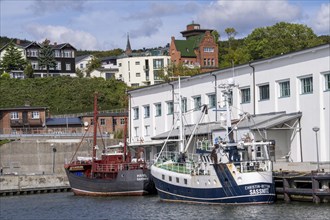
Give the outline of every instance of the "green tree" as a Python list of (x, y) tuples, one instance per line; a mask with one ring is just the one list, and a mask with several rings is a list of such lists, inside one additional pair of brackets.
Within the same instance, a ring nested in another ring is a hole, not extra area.
[(95, 57), (93, 57), (87, 64), (86, 74), (87, 78), (88, 76), (89, 78), (92, 71), (101, 67), (101, 63), (100, 59), (99, 59)]
[(219, 35), (218, 31), (215, 30), (211, 32), (211, 34), (213, 37), (216, 44), (220, 43), (219, 42), (220, 34)]
[(10, 74), (6, 72), (4, 72), (1, 74), (1, 78), (6, 79), (10, 79)]
[(46, 67), (47, 73), (47, 77), (49, 76), (49, 72), (50, 68), (55, 68), (56, 66), (56, 61), (55, 59), (53, 50), (51, 46), (50, 45), (50, 41), (47, 39), (45, 39), (45, 40), (42, 44), (38, 59), (39, 61), (39, 65), (42, 67)]
[(173, 63), (171, 63), (166, 67), (161, 70), (159, 77), (163, 79), (168, 82), (169, 80), (170, 82), (170, 77), (185, 76), (192, 76), (201, 73), (201, 69), (198, 67), (191, 68), (181, 63), (177, 64)]
[(84, 77), (84, 73), (83, 72), (80, 68), (76, 68), (75, 72), (78, 78), (83, 78)]
[(22, 52), (19, 51), (17, 47), (15, 47), (14, 43), (11, 41), (8, 45), (6, 49), (6, 51), (3, 57), (0, 62), (0, 63), (2, 67), (3, 71), (9, 72), (12, 70), (23, 70), (26, 64), (26, 62), (24, 58), (23, 57)]
[(34, 78), (34, 70), (31, 64), (30, 63), (25, 67), (24, 72), (25, 76), (28, 78)]
[(231, 47), (231, 42), (236, 39), (235, 38), (235, 37), (237, 33), (235, 29), (233, 28), (226, 28), (225, 31), (228, 37), (229, 47), (230, 49)]
[(322, 44), (322, 40), (317, 37), (318, 36), (314, 34), (313, 30), (305, 25), (299, 24), (295, 24), (280, 22), (273, 26), (258, 28), (254, 30), (251, 34), (246, 37), (244, 43), (248, 52), (253, 60), (271, 57), (282, 54), (296, 51), (311, 47)]

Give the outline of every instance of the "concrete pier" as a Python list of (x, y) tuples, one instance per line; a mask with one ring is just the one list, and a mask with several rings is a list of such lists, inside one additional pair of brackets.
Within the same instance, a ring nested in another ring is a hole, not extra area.
[(67, 177), (63, 174), (53, 175), (4, 175), (0, 176), (0, 196), (21, 195), (34, 194), (43, 193), (66, 192), (71, 190)]

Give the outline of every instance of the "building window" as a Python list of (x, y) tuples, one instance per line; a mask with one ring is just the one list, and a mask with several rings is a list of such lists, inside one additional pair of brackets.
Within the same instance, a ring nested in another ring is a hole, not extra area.
[(70, 71), (71, 69), (71, 64), (70, 63), (66, 63), (66, 70)]
[(118, 63), (118, 66), (121, 67), (122, 65), (122, 63)]
[(164, 63), (163, 59), (154, 59), (153, 62), (153, 68), (156, 69), (162, 69), (164, 65)]
[(269, 100), (269, 85), (261, 85), (263, 86), (259, 86), (259, 99), (260, 101), (265, 100)]
[(121, 118), (120, 120), (120, 124), (123, 125), (125, 124), (125, 118)]
[(61, 70), (61, 62), (57, 62), (56, 66), (56, 70)]
[(172, 182), (172, 178), (173, 177), (169, 176), (169, 181)]
[(100, 125), (105, 125), (105, 119), (100, 119)]
[(144, 107), (144, 118), (149, 118), (150, 116), (150, 107), (151, 106), (147, 105), (145, 106)]
[(11, 112), (11, 119), (19, 119), (18, 114), (18, 112)]
[(54, 56), (56, 57), (60, 57), (60, 51), (59, 50), (55, 50), (55, 52)]
[(140, 63), (141, 62), (137, 61), (136, 60), (135, 65), (140, 65)]
[(176, 177), (176, 182), (179, 183), (179, 179), (180, 178)]
[(173, 103), (174, 102), (170, 101), (166, 103), (168, 104), (167, 105), (168, 113), (166, 114), (171, 115), (172, 115), (174, 111), (173, 107)]
[(155, 116), (161, 116), (161, 103), (157, 103), (156, 105), (155, 103), (155, 109), (156, 113), (155, 111)]
[(135, 137), (138, 137), (138, 127), (134, 127), (135, 135)]
[(34, 70), (37, 70), (38, 68), (38, 62), (31, 62), (31, 65)]
[(216, 98), (215, 94), (210, 94), (212, 95), (208, 95), (209, 105), (208, 107), (211, 108), (215, 108), (216, 106)]
[(150, 128), (150, 125), (146, 125), (145, 128), (145, 136), (150, 136), (149, 132)]
[(140, 77), (142, 75), (140, 73), (136, 73), (136, 77)]
[(65, 52), (64, 50), (64, 57), (68, 58), (72, 57), (71, 54), (72, 54), (71, 51), (66, 50)]
[(201, 109), (201, 96), (195, 96), (197, 97), (193, 97), (194, 103), (194, 110), (196, 111)]
[(301, 80), (301, 94), (305, 94), (312, 93), (313, 91), (313, 78), (311, 77), (305, 77), (307, 78), (303, 78), (299, 79)]
[(181, 101), (181, 109), (182, 113), (186, 113), (187, 111), (187, 98), (182, 98)]
[(154, 80), (162, 80), (162, 76), (161, 78), (162, 74), (162, 71), (160, 70), (154, 70), (153, 72), (154, 76)]
[(279, 82), (279, 91), (280, 89), (279, 93), (280, 91), (279, 97), (289, 97), (290, 95), (290, 81), (286, 81), (282, 82)]
[(250, 103), (250, 97), (251, 99), (250, 94), (250, 88), (244, 88), (246, 89), (241, 89), (241, 103)]
[(81, 63), (80, 66), (81, 69), (83, 69), (83, 63)]
[(165, 180), (165, 175), (162, 175), (162, 180)]
[(212, 47), (204, 47), (204, 52), (209, 53), (214, 52), (214, 48)]
[(187, 185), (187, 179), (184, 179), (184, 184)]
[(32, 114), (32, 119), (39, 119), (40, 117), (39, 112), (35, 111), (33, 111)]
[(133, 119), (139, 119), (139, 108), (137, 107), (135, 108), (133, 108)]
[(330, 73), (324, 75), (325, 79), (325, 90), (328, 91), (330, 90)]

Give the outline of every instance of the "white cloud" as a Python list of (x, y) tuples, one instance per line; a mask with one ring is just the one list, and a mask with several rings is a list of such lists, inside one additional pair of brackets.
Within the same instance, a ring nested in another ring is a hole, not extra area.
[(221, 0), (211, 3), (203, 8), (197, 16), (198, 20), (203, 21), (204, 27), (211, 27), (223, 32), (224, 29), (228, 27), (234, 27), (239, 34), (244, 35), (249, 34), (255, 27), (269, 26), (281, 21), (292, 21), (302, 17), (301, 9), (297, 6), (289, 4), (287, 0), (269, 1), (230, 1)]
[(323, 34), (329, 35), (330, 33), (330, 3), (326, 4), (322, 4), (319, 10), (316, 14), (314, 19), (312, 19), (312, 23), (311, 24), (314, 31)]
[(26, 27), (26, 31), (37, 39), (40, 39), (37, 41), (41, 42), (46, 39), (46, 38), (52, 42), (63, 43), (69, 43), (77, 49), (93, 50), (99, 48), (100, 48), (99, 44), (96, 38), (92, 35), (86, 32), (75, 30), (73, 30), (63, 26), (42, 25), (36, 24), (31, 24)]
[(30, 9), (37, 15), (42, 15), (46, 13), (57, 13), (62, 10), (71, 10), (80, 11), (84, 9), (84, 4), (86, 0), (56, 0), (51, 0), (53, 1), (47, 0), (36, 0), (31, 4)]

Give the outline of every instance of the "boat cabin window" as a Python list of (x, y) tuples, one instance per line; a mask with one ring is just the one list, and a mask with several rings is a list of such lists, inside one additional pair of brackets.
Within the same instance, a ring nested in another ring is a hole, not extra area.
[(184, 179), (184, 184), (188, 185), (187, 184), (187, 179)]
[(172, 177), (170, 176), (169, 176), (169, 181), (173, 182), (172, 181)]
[(179, 179), (180, 178), (176, 177), (176, 182), (179, 183)]
[(162, 175), (162, 179), (165, 180), (165, 175)]

